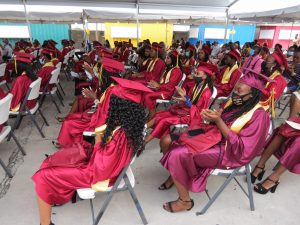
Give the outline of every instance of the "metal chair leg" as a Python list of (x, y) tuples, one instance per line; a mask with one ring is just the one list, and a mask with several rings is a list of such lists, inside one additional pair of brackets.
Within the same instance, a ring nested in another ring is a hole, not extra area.
[(45, 136), (41, 129), (38, 125), (36, 119), (35, 121), (34, 115), (31, 114), (29, 110), (27, 110), (27, 111), (29, 115), (31, 120), (34, 124), (38, 130), (40, 134), (44, 139), (45, 137)]
[(17, 145), (19, 149), (23, 155), (26, 155), (26, 152), (25, 151), (20, 144), (13, 132), (11, 130), (10, 134), (12, 138), (13, 138)]
[(92, 216), (93, 225), (95, 222), (95, 217), (94, 212), (93, 201), (94, 200), (90, 199), (90, 204)]
[(49, 124), (45, 117), (40, 109), (41, 108), (38, 108), (38, 112), (39, 112), (43, 120), (47, 127), (48, 125), (49, 127)]
[(147, 220), (145, 216), (142, 208), (135, 193), (133, 188), (132, 187), (128, 178), (127, 174), (124, 175), (124, 180), (127, 186), (129, 192), (130, 192), (132, 199), (133, 200), (137, 210), (141, 218), (144, 225), (148, 224)]
[(59, 86), (64, 96), (66, 96), (66, 95), (63, 88), (62, 87), (60, 83), (58, 83)]
[(222, 185), (217, 191), (211, 198), (208, 202), (203, 208), (200, 212), (196, 212), (196, 216), (201, 215), (205, 214), (205, 213), (214, 202), (219, 196), (231, 181), (237, 173), (239, 169), (240, 168), (236, 169), (235, 169), (225, 181)]
[(52, 101), (57, 109), (58, 112), (61, 113), (60, 109), (55, 100), (53, 96), (52, 95), (51, 93), (50, 96), (50, 97)]
[(8, 176), (10, 178), (14, 177), (13, 176), (2, 160), (0, 158), (0, 165), (1, 165)]
[(254, 206), (253, 191), (252, 185), (251, 181), (250, 168), (249, 164), (245, 166), (245, 170), (247, 179), (248, 192), (248, 196), (250, 204), (250, 208), (252, 212), (253, 211), (255, 210)]

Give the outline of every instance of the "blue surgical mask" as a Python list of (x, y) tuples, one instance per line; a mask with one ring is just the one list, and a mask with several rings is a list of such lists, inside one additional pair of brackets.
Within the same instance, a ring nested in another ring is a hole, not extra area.
[(254, 54), (254, 50), (252, 49), (250, 49), (249, 54), (252, 55)]
[(287, 55), (292, 56), (294, 55), (294, 52), (293, 51), (289, 51), (288, 50)]
[(185, 56), (188, 57), (190, 56), (190, 52), (186, 51), (188, 52), (185, 52)]

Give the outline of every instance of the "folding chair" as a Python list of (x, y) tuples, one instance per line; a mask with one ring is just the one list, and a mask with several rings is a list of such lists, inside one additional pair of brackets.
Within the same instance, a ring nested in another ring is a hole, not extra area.
[(90, 204), (93, 222), (93, 225), (97, 225), (100, 221), (112, 198), (114, 193), (117, 191), (123, 191), (128, 190), (141, 218), (144, 225), (148, 223), (145, 216), (141, 206), (136, 195), (134, 191), (135, 179), (132, 171), (130, 166), (133, 162), (135, 158), (133, 158), (130, 164), (126, 166), (122, 171), (118, 177), (115, 183), (112, 187), (110, 187), (103, 191), (103, 192), (107, 193), (107, 196), (101, 208), (96, 217), (95, 216), (94, 208), (93, 204), (93, 200), (96, 196), (97, 195), (101, 193), (102, 192), (95, 192), (92, 188), (77, 189), (77, 193), (78, 195), (81, 199), (90, 200)]
[(68, 81), (71, 79), (70, 71), (71, 72), (69, 65), (69, 61), (68, 63), (70, 53), (67, 53), (64, 58), (62, 65), (62, 69), (65, 74), (66, 77)]
[(38, 79), (31, 83), (28, 90), (26, 95), (22, 103), (18, 112), (16, 112), (10, 111), (9, 114), (12, 115), (17, 115), (17, 117), (14, 124), (12, 128), (12, 132), (19, 127), (22, 121), (23, 117), (29, 115), (29, 116), (31, 120), (38, 130), (40, 134), (44, 139), (46, 137), (45, 136), (41, 129), (38, 125), (37, 121), (35, 120), (36, 112), (38, 111), (46, 125), (49, 126), (48, 122), (47, 121), (39, 107), (39, 102), (37, 101), (35, 107), (32, 109), (28, 109), (27, 105), (26, 104), (28, 100), (36, 100), (38, 99), (39, 95), (39, 91), (41, 83), (41, 78), (38, 78)]
[[(5, 76), (6, 63), (2, 63), (1, 65), (0, 63), (0, 79)], [(10, 89), (6, 81), (7, 80), (2, 80), (4, 81), (0, 81), (0, 86), (4, 85), (4, 83), (9, 91)]]
[[(214, 101), (217, 95), (217, 90), (214, 86), (213, 88), (213, 92), (212, 95), (210, 99), (209, 107), (207, 108), (211, 108), (212, 104)], [(188, 127), (188, 124), (177, 124), (175, 125), (174, 125), (171, 131), (172, 134), (176, 129), (182, 129)]]
[[(0, 101), (0, 124), (4, 124), (7, 123), (9, 116), (9, 112), (11, 101), (13, 96), (12, 94), (8, 94), (6, 97), (1, 100)], [(26, 155), (26, 153), (20, 144), (16, 137), (13, 133), (11, 129), (11, 126), (7, 125), (6, 126), (5, 125), (0, 133), (0, 143), (7, 137), (10, 135), (11, 135), (17, 145), (19, 150), (20, 150), (23, 155)], [(0, 157), (0, 163), (3, 168), (10, 179), (11, 178), (14, 177), (1, 159)]]
[[(58, 85), (62, 92), (65, 97), (66, 95), (63, 88), (62, 87), (60, 83), (60, 79), (59, 78), (61, 77), (58, 77)], [(56, 66), (56, 68), (60, 69), (59, 70), (59, 74), (60, 74), (62, 66), (62, 62), (59, 62)]]
[[(276, 102), (275, 105), (277, 109), (281, 110), (281, 111), (279, 115), (280, 118), (281, 116), (284, 112), (287, 107), (288, 107), (290, 103), (290, 99), (292, 94), (287, 93), (288, 89), (287, 86), (284, 90), (283, 94), (282, 94)], [(285, 103), (282, 103), (282, 101), (286, 101), (284, 100), (289, 100)], [(299, 89), (299, 85), (297, 89), (298, 91)]]
[[(156, 101), (156, 107), (160, 104), (164, 104), (165, 108), (168, 103), (169, 105), (171, 101), (170, 100), (158, 99)], [(186, 78), (186, 74), (183, 73), (182, 79), (180, 81), (177, 86), (180, 87), (181, 87)], [(176, 91), (175, 90), (173, 96), (175, 96)]]
[[(46, 96), (50, 96), (51, 100), (54, 104), (57, 109), (58, 112), (61, 113), (61, 111), (59, 107), (54, 98), (54, 94), (56, 94), (59, 100), (62, 105), (63, 106), (64, 106), (61, 94), (60, 93), (58, 90), (57, 85), (58, 87), (58, 78), (60, 70), (57, 68), (51, 72), (51, 77), (45, 88), (46, 89), (42, 92), (39, 92), (40, 96), (41, 94), (40, 106), (41, 108)], [(50, 84), (54, 85), (50, 91), (49, 89), (49, 85), (52, 85)]]
[[(210, 175), (221, 176), (227, 177), (225, 181), (212, 197), (209, 194), (207, 188), (205, 191), (209, 199), (209, 200), (205, 206), (201, 209), (201, 211), (196, 212), (196, 215), (203, 215), (210, 207), (224, 190), (233, 179), (235, 180), (238, 185), (247, 197), (249, 201), (251, 211), (255, 210), (254, 204), (253, 193), (253, 189), (251, 181), (251, 167), (250, 163), (243, 166), (233, 169), (226, 170), (219, 169), (215, 169)], [(240, 182), (239, 182), (236, 177), (239, 176), (246, 176), (247, 186), (248, 192), (244, 189)], [(271, 135), (272, 131), (272, 125), (270, 124), (268, 135), (266, 139)]]

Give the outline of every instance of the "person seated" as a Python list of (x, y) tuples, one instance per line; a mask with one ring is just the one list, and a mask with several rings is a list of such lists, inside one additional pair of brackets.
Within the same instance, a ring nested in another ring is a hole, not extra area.
[(287, 84), (289, 92), (290, 93), (294, 91), (298, 90), (300, 81), (300, 47), (294, 51), (293, 58), (293, 62), (287, 66), (289, 67), (284, 71), (283, 75), (285, 75), (289, 80), (288, 84)]
[(178, 58), (179, 56), (177, 51), (173, 49), (166, 57), (165, 61), (166, 65), (166, 69), (163, 74), (160, 80), (160, 82), (158, 82), (154, 80), (151, 80), (147, 83), (156, 91), (153, 93), (146, 93), (143, 97), (143, 104), (148, 110), (149, 108), (149, 118), (152, 118), (155, 112), (156, 104), (156, 100), (159, 99), (171, 99), (172, 95), (173, 95), (175, 90), (175, 86), (177, 86), (182, 78), (181, 64), (180, 63)]
[(165, 63), (162, 58), (163, 50), (157, 43), (153, 43), (151, 48), (152, 48), (150, 52), (151, 61), (148, 66), (146, 71), (132, 74), (131, 79), (145, 84), (150, 81), (153, 80), (156, 82), (160, 82), (160, 79), (164, 71), (166, 66)]
[(179, 104), (172, 105), (169, 109), (161, 111), (156, 113), (153, 118), (147, 124), (147, 128), (153, 128), (152, 132), (144, 139), (146, 144), (154, 138), (162, 138), (170, 133), (170, 126), (178, 124), (185, 124), (198, 123), (202, 120), (200, 115), (202, 110), (208, 108), (210, 103), (213, 90), (213, 81), (212, 77), (217, 69), (217, 67), (211, 64), (201, 62), (197, 69), (197, 73), (193, 76), (195, 83), (194, 87), (187, 96), (186, 90), (176, 86), (177, 93), (179, 94), (179, 97), (173, 97), (173, 100), (177, 101)]
[[(25, 52), (20, 52), (16, 54), (15, 58), (16, 64), (15, 70), (18, 77), (13, 81), (12, 86), (9, 92), (13, 94), (12, 103), (11, 101), (10, 111), (17, 112), (18, 112), (24, 99), (25, 99), (27, 92), (29, 89), (30, 84), (38, 78), (35, 75), (32, 70), (31, 63), (31, 62), (34, 57), (32, 54), (24, 53)], [(34, 108), (36, 104), (36, 100), (28, 100), (26, 104), (29, 109), (30, 109)]]
[(41, 225), (47, 225), (52, 224), (51, 219), (51, 206), (55, 204), (63, 204), (69, 201), (77, 190), (75, 189), (84, 188), (91, 188), (96, 191), (99, 191), (106, 187), (112, 186), (120, 173), (125, 166), (129, 164), (133, 156), (142, 151), (144, 126), (146, 117), (144, 108), (139, 104), (141, 100), (141, 93), (144, 91), (152, 91), (144, 86), (128, 86), (126, 80), (122, 80), (114, 90), (110, 99), (108, 115), (106, 122), (106, 128), (96, 135), (96, 142), (89, 158), (88, 153), (81, 145), (75, 145), (70, 148), (66, 148), (62, 149), (45, 159), (40, 168), (32, 177), (35, 184), (36, 195), (37, 194)]
[(150, 45), (146, 45), (144, 46), (139, 50), (138, 55), (139, 53), (138, 64), (138, 72), (141, 72), (146, 71), (151, 61), (152, 60), (150, 56), (151, 47)]
[(65, 39), (63, 39), (62, 41), (61, 39), (61, 43), (63, 47), (63, 48), (60, 55), (58, 59), (60, 63), (61, 62), (64, 62), (65, 57), (71, 50), (69, 47), (69, 41)]
[(261, 71), (261, 65), (263, 61), (260, 56), (261, 48), (259, 45), (255, 45), (250, 51), (250, 56), (247, 58), (246, 58), (244, 63), (241, 69), (242, 72), (245, 73), (246, 73), (245, 68), (248, 69), (250, 69), (256, 72), (256, 73), (260, 73)]
[(289, 118), (291, 118), (299, 114), (300, 110), (300, 91), (296, 91), (291, 95), (290, 104), (290, 109)]
[[(46, 49), (44, 48), (41, 53), (42, 53), (41, 61), (42, 61), (44, 65), (43, 65), (41, 69), (38, 70), (37, 75), (39, 77), (42, 79), (40, 88), (40, 92), (43, 92), (45, 89), (48, 83), (51, 78), (52, 74), (51, 74), (53, 70), (57, 69), (56, 68), (53, 64), (51, 60), (51, 54), (53, 54), (53, 51), (50, 49)], [(55, 84), (49, 84), (48, 87), (48, 91), (51, 91), (54, 85)]]
[(272, 155), (276, 156), (279, 161), (279, 165), (264, 181), (255, 185), (254, 188), (255, 191), (261, 194), (265, 194), (269, 192), (274, 193), (276, 189), (279, 184), (281, 176), (288, 170), (293, 173), (300, 174), (300, 150), (299, 146), (300, 140), (300, 119), (299, 115), (291, 118), (285, 123), (275, 130), (273, 134), (267, 143), (265, 149), (262, 154), (254, 170), (251, 174), (251, 180), (253, 184), (257, 180), (261, 181), (265, 172), (265, 165)]
[(171, 147), (170, 137), (166, 136), (162, 141), (161, 148), (164, 154), (161, 160), (161, 164), (169, 171), (170, 177), (158, 188), (161, 190), (169, 189), (174, 183), (180, 196), (177, 200), (163, 204), (163, 208), (170, 212), (177, 212), (191, 209), (194, 205), (194, 201), (190, 198), (189, 191), (196, 192), (201, 192), (205, 190), (207, 179), (213, 169), (234, 169), (250, 163), (254, 157), (261, 153), (263, 146), (267, 136), (270, 124), (270, 119), (268, 114), (259, 103), (264, 89), (264, 84), (257, 75), (248, 73), (241, 78), (234, 87), (233, 94), (222, 109), (218, 111), (209, 109), (203, 110), (201, 116), (205, 122), (191, 126), (184, 132), (180, 136), (176, 134), (171, 136), (174, 141)]
[[(110, 86), (103, 92), (98, 101), (96, 93), (91, 90), (87, 89), (83, 89), (83, 96), (87, 97), (91, 101), (96, 105), (96, 110), (94, 113), (90, 113), (89, 110), (82, 112), (71, 113), (66, 117), (62, 119), (63, 123), (58, 136), (57, 141), (51, 141), (58, 149), (62, 146), (69, 146), (75, 143), (81, 143), (83, 138), (83, 131), (95, 131), (95, 127), (96, 128), (104, 124), (105, 120), (106, 120), (109, 103), (110, 95), (114, 88), (113, 81)], [(105, 60), (103, 60), (103, 67), (108, 70), (113, 70), (111, 69), (120, 70), (117, 63), (122, 64), (115, 60), (110, 61), (107, 65)], [(112, 72), (110, 78), (115, 81), (115, 76), (114, 78)], [(78, 107), (84, 107), (80, 106), (81, 102), (78, 102)], [(134, 81), (132, 85), (137, 85)]]
[(240, 55), (237, 51), (233, 49), (226, 54), (224, 60), (225, 66), (221, 69), (220, 74), (220, 75), (216, 77), (216, 79), (214, 83), (214, 85), (217, 89), (217, 98), (220, 97), (225, 97), (229, 96), (235, 84), (240, 77), (241, 76), (241, 72), (238, 67), (237, 61), (240, 60)]
[[(1, 86), (0, 88), (0, 100), (6, 97), (6, 93), (1, 89)], [(4, 126), (4, 124), (0, 124), (0, 134)]]

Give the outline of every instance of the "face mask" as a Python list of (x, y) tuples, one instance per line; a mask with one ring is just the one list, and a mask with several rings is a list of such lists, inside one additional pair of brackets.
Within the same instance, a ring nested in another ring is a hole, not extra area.
[(204, 80), (200, 77), (193, 76), (193, 78), (194, 82), (198, 85), (199, 84)]
[(250, 94), (250, 93), (243, 95), (239, 95), (234, 92), (232, 94), (231, 100), (232, 99), (233, 104), (238, 106), (243, 104), (244, 102), (243, 98), (248, 95)]
[(264, 74), (266, 74), (268, 70), (266, 66), (266, 62), (264, 60), (261, 65), (261, 72)]
[(44, 59), (42, 58), (40, 58), (39, 61), (41, 64), (44, 64)]
[(293, 51), (289, 51), (286, 53), (290, 56), (293, 56), (294, 54), (294, 52)]
[(185, 56), (188, 57), (190, 56), (190, 52), (185, 52)]
[(254, 50), (252, 49), (250, 49), (249, 54), (252, 55), (254, 54)]

